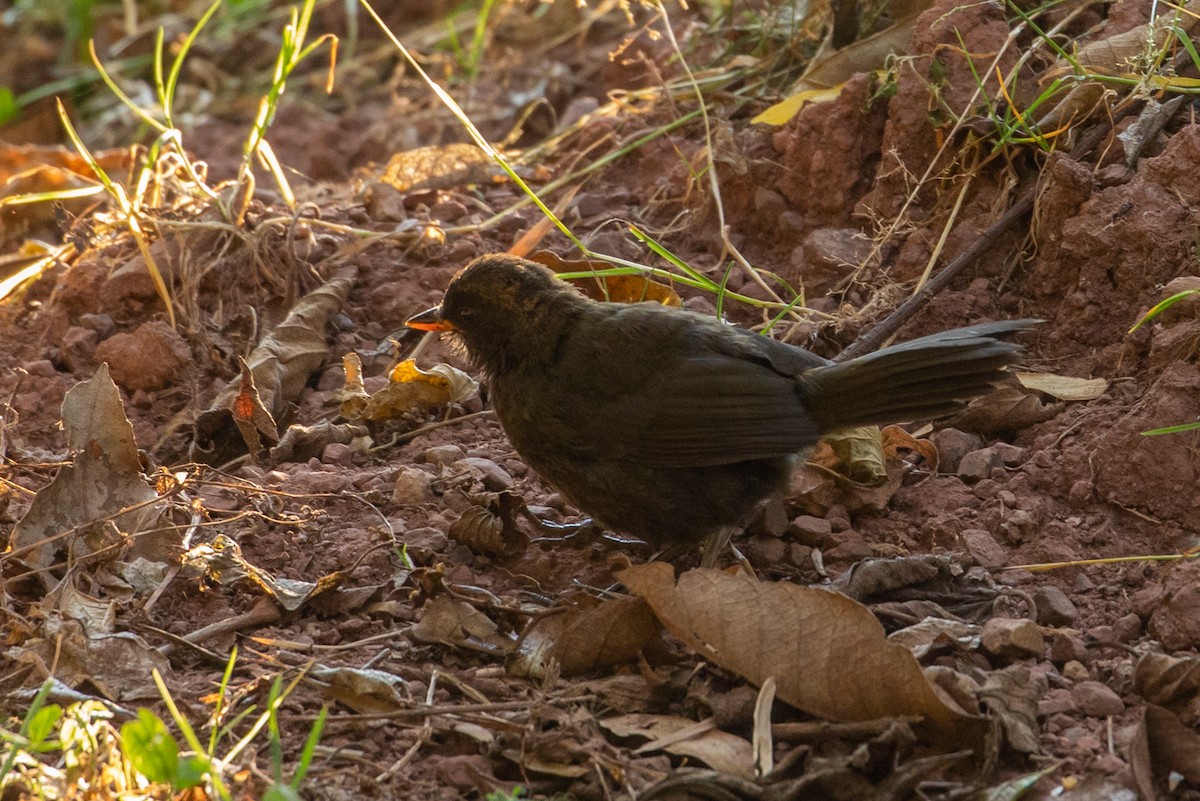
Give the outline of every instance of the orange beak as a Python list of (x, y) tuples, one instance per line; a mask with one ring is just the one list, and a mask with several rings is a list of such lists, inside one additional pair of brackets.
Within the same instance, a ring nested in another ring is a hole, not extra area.
[(407, 327), (418, 330), (440, 332), (454, 331), (454, 327), (451, 323), (443, 318), (440, 305), (419, 313), (408, 319), (405, 323)]

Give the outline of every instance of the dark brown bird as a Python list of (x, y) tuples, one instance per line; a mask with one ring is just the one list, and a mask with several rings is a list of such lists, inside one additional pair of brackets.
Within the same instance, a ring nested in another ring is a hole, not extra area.
[(412, 317), (407, 324), (416, 329), (452, 332), (487, 382), (495, 411), (518, 454), (565, 497), (604, 526), (656, 543), (699, 542), (715, 533), (748, 523), (758, 505), (784, 482), (794, 462), (824, 434), (846, 428), (937, 418), (958, 410), (971, 398), (986, 393), (1023, 351), (1020, 346), (995, 338), (1032, 327), (1033, 320), (998, 322), (957, 329), (904, 343), (840, 364), (708, 316), (649, 303), (600, 303), (589, 299), (541, 265), (503, 254), (478, 257), (452, 278), (441, 305)]

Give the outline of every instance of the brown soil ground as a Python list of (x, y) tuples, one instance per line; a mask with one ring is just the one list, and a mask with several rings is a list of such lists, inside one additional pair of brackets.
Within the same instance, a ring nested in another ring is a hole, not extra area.
[[(749, 738), (755, 688), (668, 637), (665, 651), (578, 675), (517, 676), (510, 644), (539, 613), (618, 586), (614, 571), (652, 556), (649, 548), (607, 542), (520, 544), (486, 554), (447, 535), (483, 492), (511, 492), (541, 516), (570, 523), (581, 516), (522, 462), (480, 397), (367, 425), (368, 435), (289, 460), (250, 459), (231, 425), (201, 441), (194, 421), (238, 374), (238, 363), (306, 292), (351, 269), (349, 296), (323, 329), (327, 350), (296, 391), (279, 425), (337, 420), (345, 353), (361, 355), (368, 392), (382, 387), (388, 367), (418, 344), (403, 320), (436, 302), (453, 273), (474, 255), (509, 249), (542, 218), (531, 205), (491, 219), (522, 199), (519, 189), (482, 167), (397, 187), (379, 179), (391, 155), (466, 138), (435, 100), (375, 42), (361, 47), (347, 86), (321, 100), (318, 76), (295, 80), (268, 136), (300, 199), (293, 214), (264, 172), (237, 233), (217, 225), (220, 216), (191, 202), (164, 213), (154, 246), (177, 301), (173, 330), (132, 238), (95, 230), (88, 203), (69, 207), (81, 252), (0, 306), (0, 398), (4, 399), (4, 530), (19, 522), (69, 454), (60, 411), (66, 392), (108, 362), (147, 469), (188, 465), (197, 483), (173, 497), (171, 553), (227, 536), (250, 564), (282, 580), (336, 580), (337, 589), (289, 611), (267, 601), (265, 616), (190, 642), (179, 639), (264, 606), (260, 585), (182, 571), (144, 591), (130, 589), (110, 559), (83, 560), (71, 568), (79, 591), (114, 605), (115, 626), (167, 654), (166, 685), (193, 721), (205, 720), (230, 647), (239, 644), (234, 704), (264, 703), (270, 679), (316, 664), (281, 709), (285, 766), (293, 766), (314, 715), (327, 702), (332, 709), (304, 791), (312, 798), (474, 798), (520, 785), (533, 794), (587, 799), (630, 798), (698, 759), (660, 750), (644, 753), (597, 722), (631, 711), (714, 720), (722, 731)], [(891, 93), (861, 73), (831, 102), (811, 105), (779, 128), (749, 122), (769, 102), (718, 95), (710, 105), (710, 134), (728, 239), (750, 263), (805, 291), (809, 310), (772, 333), (831, 357), (903, 300), (940, 246), (936, 270), (972, 245), (1026, 191), (1036, 203), (901, 329), (899, 340), (994, 318), (1041, 317), (1021, 369), (1109, 382), (1098, 398), (1076, 402), (1028, 395), (1008, 408), (938, 425), (939, 469), (911, 459), (895, 492), (876, 505), (856, 495), (791, 498), (734, 540), (763, 580), (827, 585), (864, 560), (932, 554), (951, 557), (960, 577), (948, 586), (868, 598), (889, 632), (909, 623), (895, 606), (925, 599), (961, 621), (998, 630), (995, 618), (1034, 620), (1041, 650), (941, 642), (922, 662), (987, 673), (1018, 664), (1037, 688), (1034, 750), (997, 746), (995, 765), (940, 768), (906, 783), (868, 752), (877, 747), (901, 762), (927, 753), (860, 735), (775, 744), (778, 757), (806, 748), (808, 776), (841, 758), (883, 798), (940, 797), (1050, 766), (1033, 797), (1112, 798), (1148, 787), (1135, 773), (1145, 702), (1134, 669), (1147, 652), (1193, 657), (1200, 642), (1200, 565), (1184, 560), (1080, 561), (1186, 553), (1200, 536), (1200, 455), (1195, 431), (1147, 438), (1142, 432), (1200, 416), (1200, 318), (1184, 303), (1131, 335), (1127, 331), (1175, 279), (1200, 274), (1200, 127), (1187, 100), (1128, 162), (1118, 134), (1132, 129), (1144, 102), (1080, 126), (1049, 155), (1028, 144), (972, 144), (973, 132), (949, 133), (942, 110), (970, 108), (974, 83), (959, 48), (993, 57), (1015, 26), (1001, 5), (939, 2), (922, 14)], [(668, 41), (613, 14), (550, 43), (566, 23), (512, 12), (496, 29), (478, 79), (455, 93), (483, 131), (498, 141), (538, 97), (515, 148), (529, 147), (614, 94), (655, 86), (679, 74)], [(631, 221), (720, 283), (728, 263), (706, 170), (705, 128), (694, 119), (571, 184), (577, 194), (543, 196), (594, 250), (648, 263), (652, 256), (627, 233)], [(687, 113), (693, 96), (636, 103), (588, 122), (520, 168), (535, 189)], [(0, 690), (36, 686), (51, 671), (45, 586), (10, 558), (4, 566), (4, 626), (13, 659)], [(188, 150), (209, 161), (212, 182), (235, 175), (250, 111), (238, 109), (184, 131)], [(1144, 23), (1145, 7), (1123, 0), (1065, 21), (1067, 34), (1099, 39)], [(676, 8), (671, 18), (694, 64), (742, 43)], [(120, 690), (88, 674), (85, 658), (68, 683), (131, 708), (157, 703), (149, 675)], [(439, 597), (468, 602), (493, 628), (452, 635), (426, 620)], [(5, 253), (29, 237), (64, 242), (63, 218), (6, 215)], [(393, 676), (392, 697), (376, 700), (321, 671), (346, 666)], [(245, 798), (260, 794), (271, 760), (261, 740), (236, 788)], [(254, 60), (252, 42), (201, 56), (217, 73)], [(747, 304), (725, 306), (735, 323), (760, 326), (772, 316)], [(753, 797), (742, 787), (682, 790), (672, 798)], [(460, 356), (434, 341), (419, 358), (469, 369)], [(729, 289), (764, 296), (746, 269), (732, 268)], [(712, 295), (679, 286), (689, 309), (715, 309)], [(568, 241), (555, 231), (537, 246), (574, 258)], [(537, 535), (523, 516), (502, 517), (507, 534)], [(787, 797), (867, 798), (817, 788)], [(396, 234), (355, 245), (347, 229)], [(807, 719), (777, 704), (776, 723)], [(66, 553), (42, 574), (61, 581)], [(1200, 797), (1186, 780), (1172, 797)], [(1016, 566), (1074, 562), (1045, 572)]]

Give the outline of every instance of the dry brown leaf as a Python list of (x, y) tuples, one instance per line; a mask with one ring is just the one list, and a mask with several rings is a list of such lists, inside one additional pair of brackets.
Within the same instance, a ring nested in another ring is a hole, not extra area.
[(278, 428), (273, 417), (263, 404), (254, 382), (253, 374), (244, 358), (239, 356), (240, 379), (238, 392), (233, 401), (231, 409), (233, 420), (247, 447), (251, 456), (256, 456), (263, 448), (260, 435), (268, 436), (274, 443), (279, 441)]
[(415, 411), (424, 411), (440, 407), (452, 402), (462, 402), (478, 393), (479, 383), (464, 372), (446, 364), (438, 363), (425, 370), (419, 369), (411, 358), (401, 362), (390, 372), (388, 386), (366, 398), (361, 391), (361, 373), (353, 373), (353, 360), (342, 362), (350, 367), (347, 371), (347, 382), (343, 389), (342, 415), (356, 421), (380, 421), (394, 419)]
[(558, 663), (560, 676), (573, 676), (591, 672), (601, 668), (630, 662), (660, 635), (661, 627), (644, 600), (627, 597), (616, 597), (592, 605), (565, 609), (561, 613), (542, 616), (534, 620), (522, 636), (509, 670), (512, 675), (537, 678), (546, 677), (551, 660)]
[(983, 719), (949, 706), (925, 677), (911, 652), (886, 640), (882, 626), (866, 607), (838, 593), (788, 584), (760, 582), (750, 577), (706, 569), (689, 570), (675, 581), (673, 567), (662, 562), (627, 567), (618, 577), (635, 594), (645, 599), (668, 630), (703, 657), (758, 684), (774, 676), (781, 699), (806, 712), (837, 721), (859, 721), (895, 716), (921, 716), (928, 733), (945, 742), (978, 743), (989, 728)]
[(1165, 775), (1171, 771), (1177, 772), (1191, 783), (1200, 784), (1200, 733), (1185, 724), (1173, 713), (1154, 704), (1147, 704), (1143, 721), (1147, 734), (1151, 764), (1157, 774)]
[(358, 438), (368, 436), (368, 430), (362, 426), (351, 424), (338, 424), (328, 420), (309, 426), (294, 424), (289, 426), (277, 444), (270, 450), (270, 457), (274, 463), (292, 462), (301, 462), (321, 454), (328, 444), (349, 444)]
[[(1176, 13), (1164, 12), (1153, 21), (1107, 37), (1089, 42), (1073, 51), (1069, 60), (1061, 58), (1040, 76), (1040, 82), (1047, 85), (1057, 77), (1075, 74), (1080, 70), (1092, 74), (1129, 76), (1129, 65), (1140, 61), (1148, 51), (1156, 51), (1162, 47), (1168, 36), (1192, 36), (1200, 21), (1193, 13)], [(1106, 92), (1110, 91), (1110, 84), (1099, 80), (1090, 80), (1075, 84), (1070, 91), (1044, 105), (1041, 117), (1036, 120), (1036, 128), (1047, 133), (1091, 112)], [(1193, 1), (1179, 3), (1194, 12), (1200, 3)]]
[(818, 56), (790, 91), (786, 99), (770, 107), (751, 120), (755, 123), (781, 125), (789, 121), (808, 102), (826, 102), (835, 98), (842, 85), (857, 73), (882, 69), (888, 56), (907, 52), (919, 12), (933, 4), (928, 0), (923, 0), (905, 16), (883, 30), (858, 40), (843, 48)]
[(420, 642), (467, 646), (500, 654), (511, 652), (515, 644), (499, 632), (499, 628), (492, 620), (469, 604), (446, 595), (440, 595), (429, 602), (423, 609), (421, 619), (413, 629), (413, 638)]
[(652, 740), (637, 749), (636, 753), (648, 753), (661, 750), (673, 754), (696, 759), (724, 774), (747, 779), (754, 779), (753, 753), (751, 743), (742, 738), (717, 729), (711, 720), (697, 721), (677, 716), (635, 713), (599, 721), (600, 725), (615, 736), (623, 738), (640, 737)]
[(1036, 395), (1025, 392), (1015, 385), (1005, 384), (989, 394), (975, 400), (961, 413), (945, 421), (945, 424), (962, 430), (988, 434), (1001, 431), (1017, 431), (1053, 418), (1064, 408), (1062, 403), (1046, 403)]
[[(16, 525), (11, 536), (10, 555), (39, 570), (53, 564), (55, 552), (63, 548), (77, 558), (111, 546), (111, 558), (142, 556), (159, 562), (168, 558), (171, 536), (136, 538), (163, 509), (156, 493), (143, 477), (132, 426), (126, 417), (118, 389), (110, 377), (107, 365), (101, 365), (91, 379), (77, 384), (65, 395), (62, 406), (63, 423), (68, 433), (68, 447), (75, 456), (73, 464), (62, 468), (52, 481), (35, 496), (27, 513)], [(122, 535), (135, 538), (122, 543)], [(65, 531), (72, 534), (67, 538), (58, 536)]]
[(196, 546), (183, 555), (182, 561), (189, 569), (207, 576), (223, 586), (228, 586), (244, 580), (257, 586), (283, 608), (288, 611), (296, 611), (318, 596), (335, 589), (344, 581), (345, 575), (340, 572), (324, 575), (315, 582), (292, 579), (276, 576), (256, 566), (245, 559), (237, 542), (223, 534), (216, 536), (212, 542)]
[(310, 674), (311, 678), (325, 683), (325, 693), (333, 699), (345, 704), (357, 714), (384, 714), (396, 711), (411, 705), (406, 688), (407, 682), (400, 676), (380, 670), (343, 667), (314, 667)]
[(1058, 400), (1069, 401), (1082, 401), (1093, 400), (1099, 397), (1107, 390), (1109, 383), (1105, 378), (1085, 379), (1048, 373), (1016, 372), (1015, 377), (1024, 388), (1048, 395)]
[(516, 513), (525, 507), (520, 496), (512, 492), (473, 493), (467, 496), (470, 504), (449, 527), (446, 533), (450, 539), (466, 545), (475, 552), (491, 556), (510, 556), (521, 552), (528, 546), (528, 538), (516, 527)]
[[(327, 323), (342, 306), (354, 281), (354, 274), (349, 272), (329, 281), (297, 302), (284, 320), (269, 333), (247, 359), (261, 403), (275, 421), (283, 419), (291, 404), (297, 400), (313, 372), (321, 367), (327, 355), (325, 331)], [(196, 420), (192, 456), (195, 461), (222, 462), (239, 451), (229, 439), (234, 407), (241, 389), (240, 382), (231, 382)]]
[[(1163, 654), (1147, 653), (1140, 658), (1134, 672), (1134, 691), (1146, 701), (1184, 715), (1189, 708), (1200, 711), (1200, 660), (1195, 657), (1176, 657)], [(1189, 723), (1197, 722), (1193, 718)]]

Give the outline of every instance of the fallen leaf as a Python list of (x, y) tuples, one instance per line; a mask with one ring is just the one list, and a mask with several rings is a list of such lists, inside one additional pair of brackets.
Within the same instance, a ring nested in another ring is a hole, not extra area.
[(688, 570), (675, 581), (673, 567), (662, 562), (625, 568), (617, 577), (635, 594), (645, 599), (669, 631), (704, 657), (758, 685), (773, 676), (778, 684), (778, 697), (805, 712), (838, 721), (859, 721), (894, 716), (922, 716), (926, 731), (943, 742), (979, 743), (989, 727), (983, 719), (948, 705), (925, 676), (912, 654), (901, 646), (887, 642), (882, 626), (866, 607), (840, 594), (791, 584), (760, 582), (748, 576), (707, 569)]
[(610, 666), (628, 663), (659, 637), (661, 626), (645, 602), (639, 598), (619, 597), (565, 609), (556, 614), (542, 615), (535, 619), (522, 635), (508, 671), (511, 675), (541, 679), (548, 674), (551, 661), (558, 663), (559, 674), (565, 677), (576, 676)]
[[(26, 515), (14, 526), (8, 555), (40, 570), (53, 564), (57, 550), (66, 550), (76, 559), (103, 549), (111, 549), (111, 559), (140, 556), (156, 560), (168, 559), (172, 536), (137, 538), (163, 510), (157, 494), (143, 477), (132, 426), (126, 418), (119, 391), (109, 375), (108, 366), (102, 364), (91, 379), (77, 384), (68, 391), (62, 403), (62, 421), (68, 433), (68, 445), (75, 458), (72, 464), (62, 468), (52, 481), (35, 496)], [(43, 583), (49, 588), (50, 582), (42, 572)]]
[(1107, 390), (1109, 383), (1105, 378), (1085, 379), (1048, 373), (1016, 372), (1015, 377), (1024, 388), (1048, 395), (1056, 399), (1066, 401), (1082, 401), (1093, 400), (1099, 397)]

